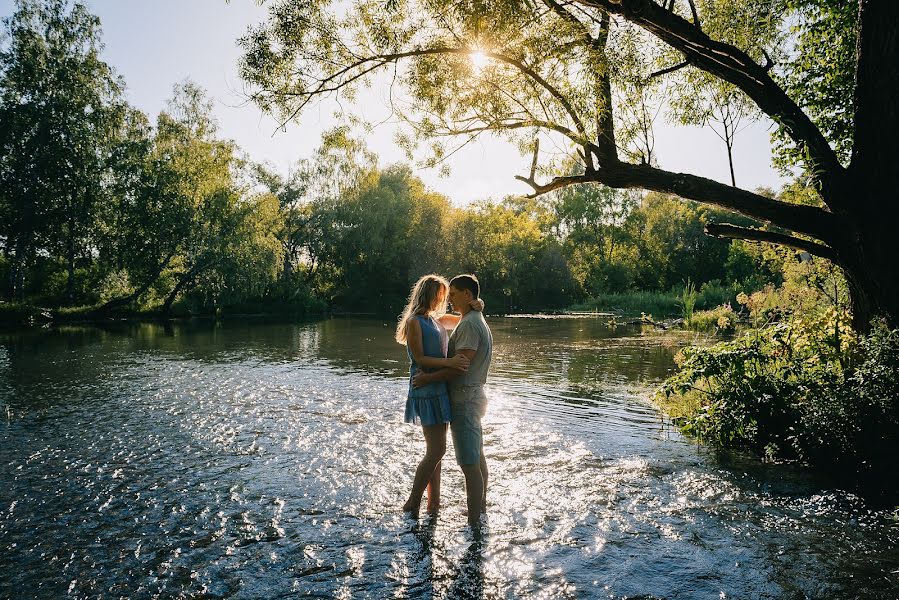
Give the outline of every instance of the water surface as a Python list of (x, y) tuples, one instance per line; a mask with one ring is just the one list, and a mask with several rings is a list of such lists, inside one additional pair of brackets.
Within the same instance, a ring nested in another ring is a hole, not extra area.
[(629, 326), (610, 330), (600, 319), (490, 319), (496, 340), (485, 432), (490, 469), (489, 520), (484, 540), (475, 542), (465, 524), (462, 478), (449, 453), (444, 468), (444, 507), (438, 519), (410, 520), (399, 512), (424, 445), (419, 429), (401, 423), (407, 371), (405, 350), (393, 342), (391, 324), (370, 320), (336, 319), (304, 324), (242, 322), (64, 328), (0, 336), (0, 597), (459, 598), (890, 598), (899, 597), (899, 533), (892, 515), (797, 469), (716, 455), (673, 432), (648, 400), (653, 386), (674, 368), (672, 356), (690, 334), (660, 334)]

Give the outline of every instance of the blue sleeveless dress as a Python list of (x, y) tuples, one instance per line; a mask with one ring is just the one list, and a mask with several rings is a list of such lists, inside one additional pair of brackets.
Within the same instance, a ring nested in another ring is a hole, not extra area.
[[(420, 423), (426, 426), (430, 426), (450, 422), (451, 418), (450, 402), (446, 382), (436, 382), (417, 388), (413, 388), (411, 382), (412, 377), (421, 369), (428, 373), (436, 369), (424, 369), (415, 362), (410, 351), (407, 346), (407, 351), (410, 361), (410, 379), (404, 419), (406, 423)], [(422, 336), (423, 352), (427, 357), (446, 358), (448, 340), (446, 332), (442, 326), (431, 318), (416, 315), (420, 325)]]

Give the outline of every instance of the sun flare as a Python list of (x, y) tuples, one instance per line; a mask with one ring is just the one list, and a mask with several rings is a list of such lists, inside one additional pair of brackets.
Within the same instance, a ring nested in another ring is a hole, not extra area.
[(470, 59), (474, 73), (480, 73), (481, 70), (487, 66), (489, 62), (489, 58), (483, 50), (479, 49), (476, 49), (470, 52)]

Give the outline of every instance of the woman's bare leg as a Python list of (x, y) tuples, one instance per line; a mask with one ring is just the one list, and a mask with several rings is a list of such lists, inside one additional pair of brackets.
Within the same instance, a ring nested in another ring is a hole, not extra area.
[(427, 512), (432, 515), (436, 515), (438, 513), (440, 505), (440, 490), (441, 480), (442, 460), (437, 463), (437, 464), (427, 485)]
[[(423, 431), (426, 443), (426, 452), (424, 457), (418, 465), (409, 497), (403, 507), (404, 512), (418, 512), (423, 494), (439, 465), (446, 450), (446, 440), (447, 424), (439, 424), (432, 426), (423, 426)], [(434, 498), (439, 502), (439, 496), (435, 495)], [(439, 492), (439, 471), (438, 473), (438, 494)]]

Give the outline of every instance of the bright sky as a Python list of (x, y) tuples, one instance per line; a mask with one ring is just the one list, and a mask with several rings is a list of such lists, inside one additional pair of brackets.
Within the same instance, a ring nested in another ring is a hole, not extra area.
[[(235, 42), (250, 26), (264, 21), (267, 9), (249, 0), (161, 0), (85, 0), (86, 5), (101, 19), (106, 60), (126, 79), (128, 100), (154, 119), (172, 93), (173, 84), (189, 78), (204, 87), (215, 100), (215, 111), (220, 123), (220, 134), (233, 140), (255, 160), (268, 161), (283, 173), (297, 160), (309, 156), (318, 145), (322, 131), (336, 124), (331, 115), (334, 107), (326, 106), (307, 111), (300, 124), (290, 124), (286, 131), (276, 131), (278, 123), (244, 101), (237, 66), (241, 53)], [(515, 174), (527, 175), (531, 157), (521, 157), (515, 147), (502, 140), (486, 138), (468, 145), (449, 160), (452, 172), (449, 178), (440, 177), (434, 168), (416, 171), (430, 188), (449, 196), (455, 204), (530, 192), (530, 188), (514, 179)], [(730, 181), (724, 144), (711, 130), (666, 126), (659, 117), (656, 126), (656, 150), (661, 168), (705, 176), (726, 183)], [(770, 165), (769, 122), (752, 125), (737, 136), (734, 153), (737, 184), (750, 190), (763, 186), (779, 188), (783, 181)], [(378, 127), (366, 137), (369, 147), (379, 155), (381, 166), (406, 159), (394, 143), (395, 126), (389, 124)], [(382, 87), (360, 95), (357, 110), (372, 120), (386, 115), (386, 91)], [(0, 17), (13, 14), (13, 0), (0, 0)]]

